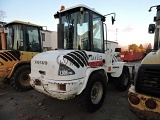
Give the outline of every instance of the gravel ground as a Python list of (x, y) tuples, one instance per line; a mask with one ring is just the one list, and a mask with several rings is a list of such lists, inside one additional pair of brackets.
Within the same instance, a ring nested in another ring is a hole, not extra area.
[(139, 120), (135, 114), (130, 110), (130, 107), (127, 100), (127, 91), (125, 92), (120, 92), (116, 90), (113, 84), (114, 83), (108, 83), (106, 98), (102, 107), (96, 112), (91, 114), (86, 112), (76, 104), (76, 100), (74, 99), (69, 100), (65, 101), (57, 100), (47, 96), (34, 90), (29, 91), (25, 92), (17, 92), (10, 87), (10, 85), (1, 85), (0, 92), (0, 119), (3, 120), (18, 120), (16, 119), (25, 120), (72, 120), (70, 119), (77, 120)]

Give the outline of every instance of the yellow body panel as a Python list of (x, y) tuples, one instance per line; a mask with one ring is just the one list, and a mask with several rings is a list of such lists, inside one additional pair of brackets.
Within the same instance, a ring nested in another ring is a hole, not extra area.
[(10, 52), (12, 51), (3, 50), (5, 51), (1, 50), (3, 51), (0, 51), (0, 61), (2, 65), (0, 65), (0, 81), (2, 81), (6, 78), (10, 78), (14, 69), (17, 65), (23, 63), (21, 64), (26, 63), (30, 63), (30, 61), (33, 57), (33, 56), (37, 54), (39, 52), (32, 52), (20, 51), (16, 53), (19, 53), (19, 55), (15, 55), (17, 54), (13, 55), (15, 54)]

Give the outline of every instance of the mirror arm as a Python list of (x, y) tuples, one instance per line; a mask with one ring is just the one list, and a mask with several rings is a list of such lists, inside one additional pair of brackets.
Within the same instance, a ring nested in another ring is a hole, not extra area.
[(103, 16), (107, 16), (113, 14), (114, 14), (114, 18), (112, 15), (112, 25), (115, 23), (113, 22), (117, 20), (115, 20), (116, 14), (117, 13), (110, 13)]
[(114, 19), (115, 21), (116, 13), (110, 13), (103, 16), (107, 16), (113, 14), (114, 14)]

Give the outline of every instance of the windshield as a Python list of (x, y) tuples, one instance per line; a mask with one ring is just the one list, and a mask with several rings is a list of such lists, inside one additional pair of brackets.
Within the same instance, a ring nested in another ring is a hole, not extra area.
[(103, 27), (102, 16), (98, 14), (93, 12), (91, 14), (90, 10), (85, 9), (83, 12), (76, 9), (73, 9), (75, 10), (64, 12), (66, 13), (61, 14), (62, 16), (62, 23), (64, 26), (64, 49), (65, 49), (84, 50), (96, 52), (104, 52), (104, 44)]
[(84, 50), (88, 50), (90, 49), (89, 44), (89, 32), (88, 27), (89, 29), (89, 22), (88, 24), (89, 18), (88, 11), (83, 11), (83, 14), (81, 14), (78, 10), (77, 12), (71, 13), (67, 13), (63, 16), (62, 17), (62, 22), (64, 25), (64, 49), (75, 49)]
[(7, 41), (7, 49), (9, 50), (13, 50), (11, 49), (17, 50), (19, 46), (20, 47), (21, 46), (21, 42), (19, 41), (23, 40), (23, 35), (22, 26), (20, 25), (14, 25), (12, 26), (8, 26)]
[(39, 31), (37, 27), (27, 26), (26, 32), (27, 38), (27, 42), (26, 40), (27, 46), (27, 51), (37, 52), (40, 51), (41, 47), (40, 40), (40, 36), (38, 35), (40, 35)]
[(93, 51), (96, 52), (103, 52), (104, 40), (104, 39), (103, 36), (104, 38), (103, 33), (103, 26), (102, 28), (103, 24), (101, 20), (101, 16), (100, 18), (97, 14), (93, 14), (93, 47), (94, 45)]
[(39, 28), (37, 27), (31, 26), (27, 26), (20, 24), (15, 24), (13, 25), (14, 24), (7, 26), (8, 31), (7, 36), (7, 49), (10, 50), (19, 50), (24, 51), (39, 52), (41, 49), (40, 41), (40, 37)]

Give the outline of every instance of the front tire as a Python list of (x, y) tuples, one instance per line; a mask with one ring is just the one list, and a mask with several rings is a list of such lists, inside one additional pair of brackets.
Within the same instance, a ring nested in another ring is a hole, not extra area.
[(93, 73), (89, 78), (86, 88), (83, 91), (78, 97), (78, 102), (80, 106), (89, 112), (92, 112), (90, 113), (97, 111), (102, 105), (104, 101), (106, 92), (106, 86), (107, 80), (106, 80), (107, 78), (103, 75), (99, 73)]
[(130, 76), (128, 67), (124, 66), (122, 73), (120, 76), (121, 77), (115, 78), (115, 85), (118, 90), (123, 91), (127, 90), (131, 82), (130, 80)]
[(22, 91), (20, 92), (24, 91), (27, 91), (33, 89), (30, 84), (30, 79), (29, 75), (31, 71), (30, 69), (30, 65), (23, 65), (19, 67), (14, 73), (11, 79), (10, 78), (10, 82), (12, 86), (12, 87), (18, 91)]

